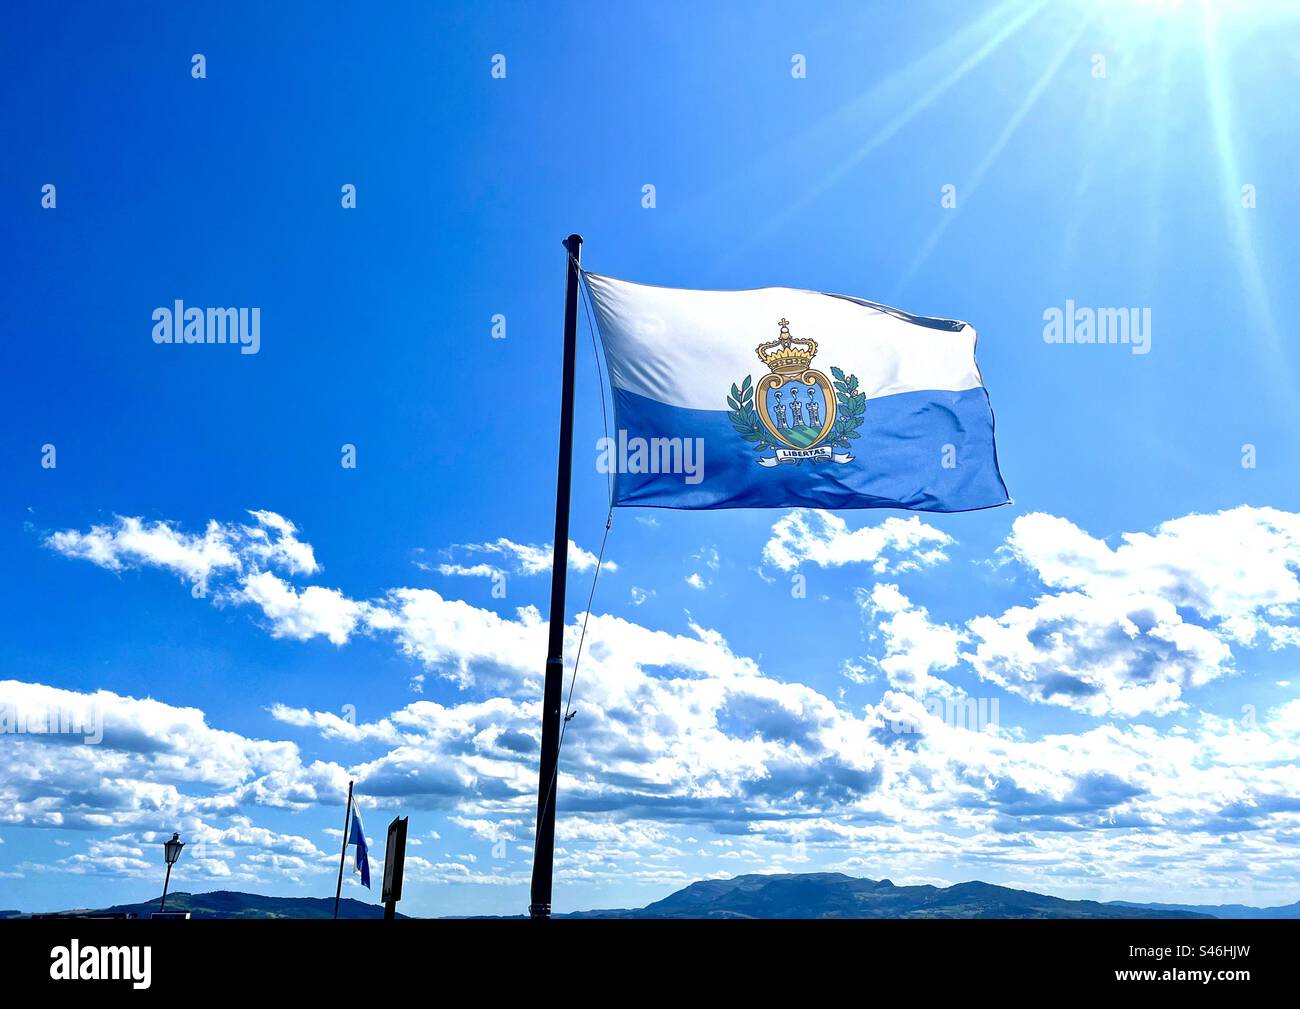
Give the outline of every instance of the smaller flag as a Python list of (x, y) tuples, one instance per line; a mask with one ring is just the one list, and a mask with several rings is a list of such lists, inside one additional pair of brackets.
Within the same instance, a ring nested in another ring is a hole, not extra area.
[(370, 890), (370, 873), (367, 846), (363, 827), (358, 810), (354, 801), (350, 834), (348, 843), (356, 846), (355, 850), (354, 871), (360, 874), (362, 885)]

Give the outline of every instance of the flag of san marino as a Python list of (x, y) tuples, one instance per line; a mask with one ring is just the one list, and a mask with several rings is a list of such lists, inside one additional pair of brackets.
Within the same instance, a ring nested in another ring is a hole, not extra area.
[(976, 333), (966, 322), (919, 317), (858, 298), (785, 288), (732, 291), (700, 291), (654, 287), (584, 272), (601, 339), (614, 397), (615, 435), (602, 440), (598, 464), (615, 475), (614, 504), (691, 509), (807, 506), (832, 509), (883, 508), (952, 512), (994, 507), (1010, 500), (997, 463), (992, 409), (975, 360)]

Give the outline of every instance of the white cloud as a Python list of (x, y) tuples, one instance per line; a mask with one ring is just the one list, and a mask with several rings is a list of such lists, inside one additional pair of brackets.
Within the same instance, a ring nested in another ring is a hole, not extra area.
[(359, 725), (356, 721), (330, 712), (316, 712), (275, 703), (269, 709), (269, 713), (278, 721), (299, 727), (315, 728), (325, 739), (342, 739), (350, 742), (377, 741), (388, 743), (396, 742), (400, 737), (396, 728), (387, 718), (374, 723), (364, 723)]
[(202, 710), (105, 692), (81, 693), (39, 684), (0, 680), (0, 709), (10, 720), (36, 721), (37, 712), (76, 712), (79, 721), (89, 718), (100, 728), (101, 742), (89, 742), (81, 724), (72, 732), (0, 733), (0, 749), (7, 771), (0, 779), (0, 822), (79, 828), (132, 825), (154, 826), (162, 810), (170, 816), (195, 819), (230, 813), (243, 803), (293, 809), (340, 797), (347, 782), (343, 768), (331, 764), (305, 763), (294, 743), (251, 739), (209, 726)]
[(292, 522), (276, 513), (264, 510), (253, 510), (248, 513), (258, 522), (258, 527), (239, 526), (241, 552), (246, 556), (260, 558), (264, 564), (284, 570), (291, 574), (308, 575), (317, 573), (320, 569), (311, 546), (297, 539), (298, 529)]
[(885, 640), (885, 657), (877, 661), (893, 686), (917, 694), (936, 692), (950, 693), (953, 689), (947, 682), (930, 675), (932, 670), (947, 670), (956, 665), (959, 659), (959, 646), (963, 639), (961, 632), (950, 627), (932, 623), (925, 608), (914, 605), (894, 584), (879, 583), (868, 593), (863, 593), (860, 599), (865, 615), (874, 619)]
[[(1169, 713), (1185, 706), (1185, 693), (1233, 671), (1231, 646), (1265, 637), (1275, 648), (1287, 644), (1300, 630), (1290, 622), (1300, 604), (1300, 517), (1270, 509), (1239, 508), (1229, 512), (1171, 520), (1151, 534), (1129, 533), (1115, 550), (1066, 521), (1037, 513), (1016, 519), (1006, 549), (1056, 592), (995, 616), (974, 617), (963, 628), (934, 623), (893, 586), (879, 584), (864, 601), (886, 643), (879, 663), (894, 685), (919, 694), (948, 687), (936, 675), (964, 660), (981, 676), (1031, 701), (1064, 706), (1095, 715)], [(392, 634), (405, 652), (429, 668), (464, 685), (495, 676), (540, 652), (541, 617), (529, 607), (514, 621), (427, 590), (396, 589), (380, 600), (353, 600), (335, 588), (297, 587), (261, 565), (302, 573), (318, 570), (310, 545), (298, 541), (293, 523), (270, 512), (252, 512), (256, 527), (210, 523), (203, 537), (187, 535), (170, 524), (120, 518), (116, 527), (56, 533), (47, 540), (54, 549), (116, 570), (126, 564), (154, 564), (201, 581), (227, 571), (237, 586), (216, 598), (258, 605), (276, 636), (307, 640), (321, 635), (339, 646), (358, 633)], [(823, 565), (868, 561), (875, 570), (903, 570), (944, 560), (951, 538), (916, 518), (895, 519), (851, 532), (836, 515), (796, 509), (776, 522), (764, 558), (787, 571), (806, 561)], [(544, 570), (549, 553), (502, 538), (462, 548), (508, 558), (523, 572)], [(716, 549), (704, 548), (696, 557), (711, 570), (721, 568)], [(710, 580), (697, 570), (685, 577), (686, 585), (703, 592)], [(491, 643), (459, 652), (454, 644), (468, 637)], [(594, 565), (594, 557), (574, 546), (573, 555), (580, 566)]]
[(715, 547), (707, 545), (699, 549), (695, 554), (691, 555), (691, 559), (702, 564), (710, 570), (717, 571), (721, 569), (721, 561), (719, 552)]
[[(932, 859), (978, 867), (1014, 865), (1044, 889), (1052, 879), (1088, 886), (1101, 859), (1113, 884), (1170, 876), (1226, 879), (1267, 869), (1285, 879), (1300, 818), (1300, 703), (1261, 716), (1258, 725), (1202, 715), (1165, 732), (1141, 724), (1036, 738), (996, 726), (980, 733), (944, 723), (913, 694), (965, 656), (978, 672), (1021, 697), (1103, 713), (1174, 709), (1185, 691), (1229, 670), (1228, 644), (1152, 585), (1115, 592), (1112, 572), (1086, 585), (1049, 584), (1051, 592), (1029, 605), (955, 626), (936, 622), (894, 586), (878, 585), (863, 601), (885, 645), (880, 667), (900, 689), (852, 712), (810, 686), (776, 680), (711, 629), (674, 634), (604, 614), (592, 614), (575, 709), (561, 762), (567, 836), (556, 865), (565, 879), (670, 879), (679, 872), (675, 845), (712, 825), (752, 864), (780, 864), (778, 847), (796, 840), (850, 857), (864, 849), (903, 874), (925, 875)], [(389, 638), (423, 670), (477, 693), (456, 704), (419, 700), (372, 722), (355, 725), (328, 713), (277, 705), (275, 718), (358, 748), (358, 784), (375, 803), (439, 809), (526, 846), (535, 798), (537, 722), (546, 626), (533, 606), (502, 615), (425, 589), (399, 588), (365, 602), (328, 589), (317, 598), (273, 576), (253, 582), (274, 633), (345, 641), (358, 632)], [(346, 772), (335, 764), (304, 764), (294, 745), (248, 739), (209, 728), (201, 712), (119, 697), (122, 727), (144, 722), (133, 745), (108, 734), (104, 748), (0, 737), (0, 746), (28, 747), (9, 764), (32, 772), (0, 783), (0, 821), (91, 827), (153, 823), (160, 808), (211, 821), (262, 804), (298, 809), (337, 793)], [(440, 853), (421, 864), (422, 878), (505, 884), (520, 881), (515, 867), (482, 873)], [(1225, 613), (1276, 622), (1285, 603), (1274, 584), (1268, 606), (1252, 607), (1242, 591), (1214, 602)], [(304, 855), (285, 852), (278, 871), (299, 871)], [(571, 655), (579, 624), (565, 628)], [(650, 823), (658, 837), (631, 828)], [(1232, 637), (1226, 621), (1213, 630)]]
[(163, 522), (146, 523), (138, 518), (118, 518), (114, 526), (96, 525), (85, 534), (72, 530), (56, 532), (47, 539), (47, 545), (66, 556), (90, 561), (115, 572), (131, 566), (150, 565), (172, 571), (192, 582), (204, 583), (213, 571), (238, 570), (239, 561), (221, 525), (212, 521), (203, 535), (184, 534)]
[(982, 676), (1032, 700), (1061, 705), (1095, 715), (1166, 714), (1186, 707), (1185, 694), (1233, 671), (1232, 645), (1247, 646), (1263, 636), (1274, 648), (1300, 642), (1300, 631), (1292, 623), (1300, 612), (1300, 516), (1277, 509), (1242, 507), (1209, 515), (1191, 515), (1161, 523), (1153, 533), (1124, 533), (1115, 549), (1062, 518), (1037, 513), (1017, 518), (1007, 542), (1008, 554), (1029, 568), (1053, 594), (1042, 595), (1029, 606), (1014, 606), (998, 617), (975, 617), (967, 627), (975, 649), (962, 655)]
[(298, 590), (270, 572), (260, 572), (245, 579), (238, 598), (259, 606), (270, 621), (273, 636), (304, 640), (323, 635), (336, 645), (345, 644), (371, 607), (350, 599), (337, 590), (313, 586)]
[[(229, 817), (230, 827), (218, 827), (199, 819), (182, 818), (176, 825), (182, 828), (186, 844), (184, 870), (189, 885), (207, 883), (228, 886), (234, 881), (263, 884), (270, 876), (294, 883), (329, 872), (331, 856), (306, 838), (257, 826), (246, 816), (236, 815)], [(104, 837), (91, 837), (83, 850), (44, 865), (25, 864), (32, 871), (135, 878), (156, 883), (159, 848), (169, 833), (143, 830)]]
[(447, 563), (438, 564), (437, 570), (443, 575), (465, 577), (499, 578), (506, 573), (501, 568), (487, 563), (481, 563), (470, 565)]
[[(553, 549), (550, 543), (540, 546), (520, 543), (501, 537), (494, 541), (481, 543), (456, 544), (449, 548), (448, 553), (484, 554), (500, 559), (498, 564), (482, 562), (468, 565), (454, 562), (441, 563), (437, 569), (444, 575), (480, 577), (496, 577), (508, 573), (526, 576), (551, 572)], [(597, 555), (586, 550), (570, 539), (568, 550), (568, 568), (578, 572), (594, 571), (598, 560)], [(602, 573), (618, 571), (618, 565), (607, 557), (601, 564)]]
[(311, 547), (297, 539), (297, 529), (292, 522), (270, 511), (249, 511), (256, 523), (252, 526), (210, 521), (202, 535), (182, 533), (174, 524), (160, 521), (149, 522), (137, 517), (117, 517), (111, 525), (96, 525), (84, 533), (74, 530), (57, 531), (46, 538), (45, 545), (68, 557), (87, 560), (114, 572), (135, 567), (154, 566), (170, 571), (193, 584), (205, 586), (213, 575), (232, 574), (269, 567), (281, 568), (291, 574), (313, 574), (319, 570)]
[(864, 685), (873, 681), (875, 677), (870, 673), (870, 667), (863, 663), (850, 659), (844, 659), (841, 664), (840, 670), (842, 675), (855, 684)]
[[(565, 752), (561, 786), (567, 799), (558, 863), (591, 880), (622, 878), (633, 864), (648, 875), (654, 858), (673, 866), (676, 840), (711, 823), (738, 857), (753, 861), (765, 843), (787, 848), (794, 841), (848, 853), (868, 847), (886, 868), (928, 859), (967, 860), (973, 866), (1013, 863), (1042, 880), (1087, 885), (1088, 864), (1079, 852), (1102, 853), (1115, 885), (1157, 873), (1224, 872), (1224, 844), (1205, 845), (1204, 836), (1249, 834), (1255, 865), (1282, 871), (1291, 863), (1289, 837), (1299, 825), (1299, 704), (1270, 713), (1256, 727), (1204, 715), (1189, 732), (1162, 734), (1146, 726), (1102, 728), (1026, 741), (995, 727), (978, 732), (948, 724), (911, 695), (891, 692), (857, 718), (807, 686), (775, 683), (707, 631), (693, 641), (621, 623), (603, 628), (597, 639), (617, 652), (591, 676), (596, 689), (579, 699), (580, 719)], [(528, 839), (535, 792), (536, 706), (498, 699), (447, 706), (418, 702), (387, 717), (401, 737), (388, 753), (361, 768), (366, 790), (407, 804), (449, 809), (452, 822), (486, 841)], [(636, 668), (648, 636), (689, 662), (669, 678)], [(1162, 852), (1158, 870), (1149, 865), (1152, 851)]]
[(979, 641), (974, 651), (964, 655), (980, 675), (1032, 700), (1058, 704), (1096, 715), (1164, 714), (1186, 706), (1181, 697), (1188, 689), (1208, 683), (1231, 669), (1231, 652), (1227, 645), (1207, 629), (1183, 621), (1172, 603), (1151, 595), (1100, 599), (1076, 592), (1041, 597), (1032, 607), (1013, 607), (997, 618), (983, 617), (970, 621), (971, 634)]
[(1064, 519), (1038, 513), (1017, 518), (1007, 544), (1011, 552), (1050, 588), (1079, 591), (1096, 598), (1155, 596), (1216, 623), (1223, 634), (1242, 644), (1253, 642), (1260, 630), (1296, 618), (1300, 603), (1300, 515), (1275, 509), (1244, 506), (1212, 514), (1194, 514), (1163, 522), (1151, 533), (1123, 533), (1120, 546), (1113, 548)]
[(476, 682), (474, 670), (478, 671), (480, 685), (491, 685), (500, 670), (527, 670), (530, 677), (541, 677), (540, 657), (545, 657), (546, 625), (536, 607), (519, 607), (514, 620), (458, 600), (447, 599), (434, 590), (404, 588), (391, 591), (385, 599), (370, 606), (366, 612), (367, 626), (373, 631), (393, 635), (402, 651), (430, 669), (467, 687)]
[[(1205, 845), (1206, 833), (1250, 837), (1255, 870), (1290, 865), (1289, 838), (1300, 825), (1295, 796), (1300, 785), (1300, 701), (1269, 713), (1256, 726), (1203, 716), (1190, 732), (1162, 734), (1141, 725), (1021, 741), (1000, 730), (975, 732), (949, 725), (908, 694), (892, 692), (856, 716), (808, 686), (775, 682), (705, 628), (680, 637), (605, 616), (590, 631), (594, 660), (565, 751), (561, 783), (566, 799), (557, 863), (571, 880), (664, 879), (678, 872), (676, 840), (711, 824), (743, 860), (766, 864), (794, 841), (848, 854), (868, 847), (883, 864), (906, 869), (932, 857), (988, 865), (1009, 857), (1044, 888), (1087, 873), (1078, 837), (1094, 858), (1105, 856), (1110, 879), (1150, 878), (1149, 853), (1160, 851), (1160, 872), (1223, 872), (1223, 845)], [(289, 808), (341, 800), (346, 775), (335, 764), (304, 767), (294, 744), (253, 740), (209, 727), (201, 713), (151, 701), (8, 682), (0, 685), (4, 701), (67, 707), (95, 697), (114, 711), (102, 748), (29, 737), (0, 737), (8, 765), (32, 772), (0, 783), (0, 805), (10, 823), (131, 830), (54, 868), (130, 876), (157, 870), (147, 855), (157, 823), (175, 824), (205, 843), (203, 871), (209, 878), (277, 875), (288, 880), (318, 874), (328, 859), (310, 840), (256, 826), (241, 809), (271, 800)], [(383, 748), (352, 771), (370, 807), (444, 809), (454, 824), (485, 840), (528, 841), (534, 799), (538, 704), (524, 695), (444, 705), (420, 700), (373, 722), (354, 726), (334, 715), (279, 706), (273, 714), (290, 725), (318, 728), (328, 738)], [(417, 878), (431, 882), (520, 882), (520, 862), (473, 879), (447, 859), (430, 859)], [(512, 674), (515, 691), (528, 695), (529, 670)]]
[(772, 535), (763, 549), (764, 560), (784, 571), (791, 571), (806, 562), (823, 567), (833, 567), (861, 563), (870, 564), (874, 572), (905, 571), (936, 564), (948, 559), (944, 549), (953, 543), (951, 537), (914, 516), (905, 519), (890, 517), (879, 524), (850, 531), (844, 519), (830, 512), (796, 509), (783, 516), (772, 526)]

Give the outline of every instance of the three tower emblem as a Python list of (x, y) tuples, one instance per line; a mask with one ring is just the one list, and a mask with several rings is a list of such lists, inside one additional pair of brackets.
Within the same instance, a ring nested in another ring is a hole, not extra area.
[(737, 432), (760, 455), (756, 462), (765, 467), (790, 464), (830, 462), (840, 464), (852, 462), (854, 455), (833, 449), (848, 449), (858, 436), (865, 411), (865, 395), (859, 390), (856, 376), (847, 376), (837, 367), (830, 368), (833, 379), (811, 366), (819, 348), (816, 340), (791, 336), (789, 320), (781, 318), (777, 339), (759, 345), (755, 352), (769, 371), (754, 384), (750, 375), (730, 388), (728, 418)]

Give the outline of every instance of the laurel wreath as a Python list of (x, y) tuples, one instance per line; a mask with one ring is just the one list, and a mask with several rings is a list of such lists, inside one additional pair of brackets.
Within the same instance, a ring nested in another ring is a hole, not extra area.
[[(830, 446), (848, 448), (852, 440), (861, 436), (860, 427), (865, 415), (866, 395), (860, 391), (857, 376), (847, 376), (839, 367), (831, 367), (837, 403), (836, 421), (828, 437)], [(754, 404), (754, 390), (751, 376), (746, 376), (740, 385), (733, 383), (727, 401), (729, 406), (728, 419), (742, 439), (748, 442), (757, 453), (781, 447), (762, 424)]]
[(830, 437), (832, 446), (849, 448), (851, 440), (861, 436), (860, 427), (865, 415), (866, 394), (859, 391), (858, 381), (855, 375), (846, 377), (842, 369), (833, 366), (831, 370), (837, 399), (837, 412), (836, 421)]
[(754, 405), (754, 390), (752, 384), (752, 376), (746, 376), (739, 387), (733, 382), (727, 402), (731, 409), (728, 413), (728, 419), (742, 439), (750, 443), (755, 452), (760, 452), (778, 447), (761, 422)]

